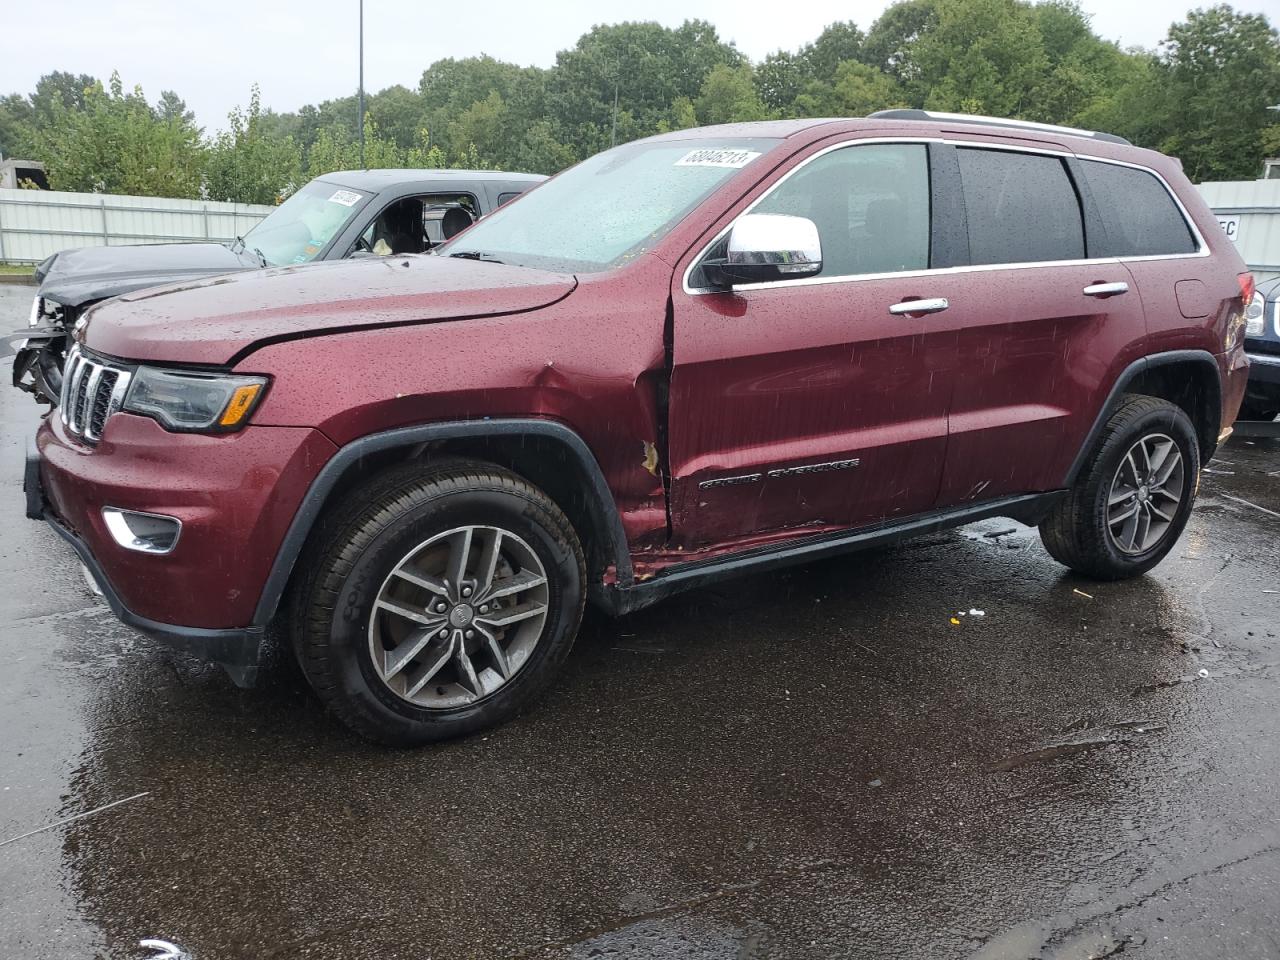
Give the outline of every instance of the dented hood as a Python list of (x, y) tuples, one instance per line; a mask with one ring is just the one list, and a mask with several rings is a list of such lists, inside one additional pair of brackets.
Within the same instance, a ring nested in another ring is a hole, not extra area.
[(267, 342), (381, 326), (473, 318), (525, 312), (554, 303), (568, 295), (576, 285), (575, 277), (489, 262), (423, 255), (364, 259), (257, 271), (127, 294), (91, 309), (78, 338), (91, 350), (124, 359), (183, 363), (228, 364)]
[(74, 307), (156, 285), (244, 270), (260, 268), (254, 254), (236, 254), (226, 245), (215, 243), (170, 243), (160, 244), (78, 248), (61, 251), (40, 264), (35, 273), (40, 295), (63, 305)]

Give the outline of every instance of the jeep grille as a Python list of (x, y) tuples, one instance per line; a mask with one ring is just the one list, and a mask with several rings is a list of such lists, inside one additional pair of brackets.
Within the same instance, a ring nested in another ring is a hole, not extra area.
[(68, 354), (64, 373), (60, 404), (60, 416), (69, 433), (85, 442), (93, 444), (99, 441), (108, 418), (121, 409), (131, 377), (130, 371), (86, 355), (78, 346), (73, 346)]

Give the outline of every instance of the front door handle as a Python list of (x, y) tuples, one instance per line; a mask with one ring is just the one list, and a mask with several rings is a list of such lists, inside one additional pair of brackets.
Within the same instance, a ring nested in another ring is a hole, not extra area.
[(1119, 281), (1117, 282), (1104, 282), (1094, 283), (1084, 287), (1082, 292), (1087, 296), (1099, 298), (1105, 298), (1127, 293), (1129, 289), (1127, 282)]
[(929, 298), (903, 301), (889, 306), (889, 313), (896, 316), (908, 315), (910, 316), (930, 314), (944, 311), (949, 308), (949, 301), (945, 298)]

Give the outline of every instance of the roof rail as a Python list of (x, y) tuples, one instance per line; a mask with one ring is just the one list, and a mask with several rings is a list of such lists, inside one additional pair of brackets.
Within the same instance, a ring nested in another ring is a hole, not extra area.
[(868, 118), (926, 121), (936, 121), (1004, 127), (1091, 138), (1096, 140), (1132, 146), (1130, 141), (1117, 135), (1071, 127), (1011, 119), (930, 111), (918, 109), (887, 109), (870, 114)]

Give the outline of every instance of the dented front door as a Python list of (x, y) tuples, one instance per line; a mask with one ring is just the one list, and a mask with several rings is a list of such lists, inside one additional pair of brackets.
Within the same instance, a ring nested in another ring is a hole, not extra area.
[(669, 437), (673, 531), (678, 545), (695, 546), (753, 534), (795, 529), (796, 534), (870, 523), (928, 510), (936, 499), (945, 452), (953, 334), (943, 343), (932, 336), (930, 323), (890, 308), (920, 296), (929, 255), (929, 207), (927, 162), (924, 144), (879, 144), (820, 150), (800, 164), (753, 208), (754, 212), (784, 213), (813, 218), (822, 237), (824, 269), (817, 278), (748, 286), (719, 292), (697, 287), (697, 271), (687, 280), (678, 272), (673, 287), (673, 367), (670, 392)]

